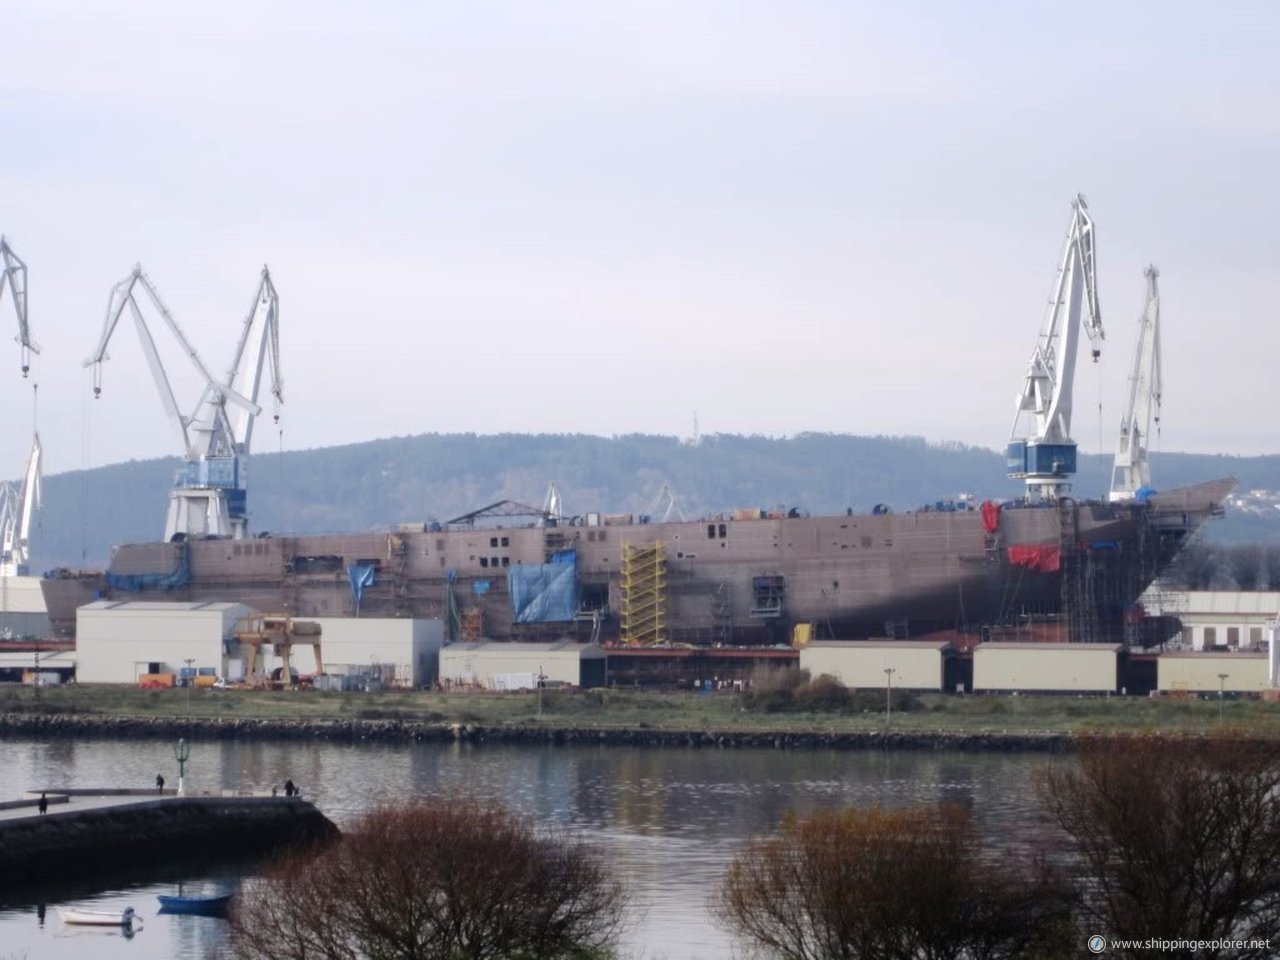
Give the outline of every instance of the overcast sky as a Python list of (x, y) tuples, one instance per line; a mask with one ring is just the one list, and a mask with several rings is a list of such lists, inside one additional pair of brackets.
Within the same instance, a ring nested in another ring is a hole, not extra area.
[[(44, 0), (4, 6), (0, 228), (28, 264), (32, 327), (38, 344), (39, 424), (50, 472), (180, 452), (130, 322), (116, 331), (99, 401), (81, 364), (96, 346), (110, 287), (140, 261), (210, 369), (223, 373), (264, 262), (281, 294), (285, 450), (426, 432), (693, 433), (708, 432), (906, 434), (1002, 449), (1049, 292), (1075, 192), (1085, 193), (1096, 224), (1100, 295), (1107, 336), (1101, 364), (1080, 366), (1073, 432), (1083, 451), (1113, 450), (1148, 261), (1161, 267), (1166, 387), (1160, 451), (1278, 453), (1277, 229), (1280, 219), (1280, 6), (1260, 3), (756, 3), (270, 3), (223, 0), (215, 5)], [(19, 474), (31, 429), (31, 397), (13, 344), (0, 350), (0, 453)], [(163, 348), (185, 409), (198, 397), (189, 364)], [(256, 451), (280, 448), (269, 420), (259, 422)], [(8, 294), (0, 305), (1, 346), (15, 326)]]

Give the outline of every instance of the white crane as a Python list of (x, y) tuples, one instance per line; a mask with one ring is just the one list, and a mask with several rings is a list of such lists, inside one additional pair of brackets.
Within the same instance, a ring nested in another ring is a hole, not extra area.
[(42, 451), (38, 434), (34, 438), (26, 470), (20, 489), (7, 482), (0, 486), (0, 576), (18, 576), (28, 574), (29, 540), (30, 530), (35, 511), (39, 508), (41, 492), (41, 461)]
[(39, 354), (40, 348), (31, 339), (28, 318), (27, 279), (27, 265), (13, 251), (6, 238), (0, 235), (0, 261), (2, 268), (0, 275), (0, 298), (6, 285), (10, 289), (17, 316), (19, 331), (16, 340), (21, 346), (21, 367), (24, 378), (28, 376), (30, 368), (30, 358), (32, 354)]
[(1084, 198), (1078, 195), (1072, 203), (1071, 221), (1045, 323), (1029, 364), (1024, 386), (1016, 401), (1016, 416), (1007, 450), (1008, 476), (1024, 479), (1029, 500), (1055, 500), (1068, 489), (1077, 464), (1076, 444), (1070, 437), (1073, 386), (1079, 328), (1082, 324), (1093, 345), (1092, 358), (1097, 360), (1104, 335), (1096, 288), (1093, 226)]
[(1139, 318), (1139, 333), (1129, 385), (1129, 396), (1121, 423), (1119, 443), (1115, 458), (1109, 500), (1114, 501), (1133, 499), (1139, 490), (1151, 487), (1148, 447), (1152, 422), (1159, 429), (1162, 382), (1159, 331), (1159, 312), (1158, 269), (1152, 264), (1146, 268), (1146, 297), (1143, 311)]
[[(278, 341), (278, 297), (265, 265), (225, 381), (215, 381), (139, 265), (112, 290), (98, 347), (84, 365), (94, 367), (94, 396), (101, 395), (101, 367), (112, 335), (125, 308), (129, 307), (166, 411), (180, 425), (185, 461), (175, 477), (166, 519), (165, 540), (189, 537), (226, 537), (242, 540), (247, 534), (245, 471), (254, 420), (262, 412), (258, 400), (265, 364), (270, 363), (271, 391), (278, 406), (283, 400)], [(203, 390), (191, 416), (181, 415), (173, 389), (134, 293), (139, 285), (153, 304), (203, 380)]]

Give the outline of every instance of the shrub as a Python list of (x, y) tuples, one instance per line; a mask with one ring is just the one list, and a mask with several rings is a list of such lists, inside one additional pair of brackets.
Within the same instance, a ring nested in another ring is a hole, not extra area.
[(519, 957), (523, 960), (576, 960), (606, 956), (621, 932), (621, 889), (592, 848), (565, 835), (537, 831), (500, 807), (473, 798), (440, 796), (366, 814), (342, 839), (315, 855), (299, 854), (284, 861), (246, 889), (232, 918), (238, 955), (256, 960), (346, 960), (358, 957), (397, 957), (406, 960), (475, 960)]
[[(1208, 941), (1227, 939), (1280, 942), (1280, 744), (1221, 736), (1200, 740), (1155, 737), (1093, 738), (1081, 742), (1078, 765), (1043, 770), (1036, 785), (1043, 805), (1069, 838), (1078, 864), (1077, 905), (1083, 919), (1114, 937), (1139, 939), (1151, 937)], [(1202, 955), (1253, 958), (1273, 957), (1271, 948), (1242, 948)]]
[(1069, 930), (1064, 898), (1043, 874), (987, 864), (981, 857), (980, 841), (967, 812), (954, 807), (924, 807), (910, 810), (852, 809), (819, 812), (805, 819), (787, 818), (774, 836), (750, 841), (732, 862), (712, 903), (719, 920), (751, 951), (788, 960), (982, 960), (1063, 954)]

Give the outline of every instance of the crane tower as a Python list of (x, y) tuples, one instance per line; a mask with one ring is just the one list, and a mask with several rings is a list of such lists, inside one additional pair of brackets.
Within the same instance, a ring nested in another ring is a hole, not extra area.
[(1151, 481), (1148, 455), (1149, 437), (1153, 422), (1159, 428), (1162, 382), (1159, 319), (1158, 269), (1152, 264), (1146, 268), (1146, 297), (1143, 311), (1139, 318), (1139, 332), (1129, 384), (1129, 395), (1121, 423), (1119, 443), (1115, 458), (1109, 500), (1114, 501), (1133, 499), (1141, 489), (1150, 487)]
[(1008, 477), (1025, 479), (1028, 500), (1057, 500), (1069, 487), (1077, 465), (1076, 443), (1070, 436), (1073, 386), (1079, 329), (1082, 325), (1093, 345), (1092, 358), (1097, 360), (1104, 335), (1096, 288), (1093, 225), (1084, 198), (1078, 194), (1072, 204), (1072, 216), (1044, 326), (1032, 355), (1022, 390), (1017, 398), (1016, 415), (1007, 450)]
[(21, 346), (21, 367), (24, 378), (28, 376), (30, 368), (30, 359), (32, 354), (39, 354), (40, 348), (31, 340), (28, 317), (27, 280), (27, 268), (25, 262), (20, 259), (12, 249), (6, 238), (0, 236), (0, 295), (2, 297), (5, 286), (9, 288), (17, 316), (19, 333), (16, 339)]
[[(228, 372), (222, 382), (214, 379), (139, 265), (112, 290), (98, 347), (84, 365), (94, 367), (94, 397), (101, 396), (101, 370), (108, 344), (126, 307), (130, 310), (165, 409), (178, 425), (183, 439), (184, 459), (170, 492), (164, 539), (171, 541), (189, 537), (244, 538), (247, 534), (246, 466), (255, 418), (263, 411), (258, 402), (265, 366), (270, 365), (271, 393), (278, 405), (283, 402), (278, 339), (278, 296), (265, 265)], [(191, 415), (183, 415), (134, 292), (141, 288), (203, 380), (203, 390)]]

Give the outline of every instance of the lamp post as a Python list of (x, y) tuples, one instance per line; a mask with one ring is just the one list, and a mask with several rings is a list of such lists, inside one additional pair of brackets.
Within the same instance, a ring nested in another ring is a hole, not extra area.
[(190, 746), (184, 738), (180, 738), (177, 742), (174, 749), (175, 758), (179, 764), (179, 776), (177, 792), (177, 796), (185, 796), (185, 786), (184, 782), (185, 770), (185, 765), (189, 757), (190, 750)]
[(185, 658), (184, 662), (187, 668), (184, 677), (184, 681), (186, 688), (186, 713), (189, 719), (191, 713), (191, 688), (194, 683), (194, 677), (192, 673), (192, 666), (195, 661), (195, 658)]
[(543, 691), (544, 676), (542, 667), (540, 664), (537, 680), (537, 716), (540, 721), (542, 715)]
[(896, 668), (888, 667), (883, 669), (886, 675), (886, 730), (888, 730), (891, 724), (891, 686), (892, 676)]
[(1224, 673), (1219, 673), (1218, 676), (1220, 683), (1219, 712), (1219, 725), (1221, 726), (1223, 722), (1223, 715), (1225, 692), (1225, 681), (1230, 674)]

